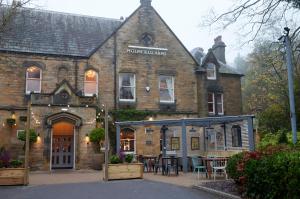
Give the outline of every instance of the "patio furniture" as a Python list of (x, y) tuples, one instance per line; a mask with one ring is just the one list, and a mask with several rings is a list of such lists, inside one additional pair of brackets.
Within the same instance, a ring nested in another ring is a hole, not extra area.
[(212, 161), (212, 170), (214, 177), (214, 181), (216, 177), (216, 173), (219, 172), (223, 172), (225, 174), (225, 178), (227, 181), (226, 165), (227, 167), (227, 159), (223, 158), (214, 158), (216, 159)]
[(178, 158), (173, 156), (169, 157), (162, 157), (162, 166), (163, 164), (162, 170), (162, 174), (165, 175), (170, 175), (171, 171), (173, 170), (176, 176), (177, 174), (178, 176), (179, 171), (178, 173)]
[(199, 179), (200, 175), (200, 170), (203, 174), (205, 172), (207, 178), (207, 171), (206, 166), (204, 162), (201, 158), (195, 156), (193, 157), (192, 157), (193, 173), (195, 173), (197, 169), (197, 179)]
[(161, 154), (157, 157), (159, 158), (156, 158), (154, 166), (154, 173), (157, 174), (158, 170), (160, 170), (161, 169), (162, 171), (162, 155)]
[(144, 167), (145, 167), (147, 172), (151, 172), (154, 171), (155, 164), (157, 157), (152, 155), (144, 155), (143, 157)]

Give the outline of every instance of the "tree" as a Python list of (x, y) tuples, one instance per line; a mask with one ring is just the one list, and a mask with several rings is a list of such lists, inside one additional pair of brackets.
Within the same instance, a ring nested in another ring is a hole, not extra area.
[(18, 8), (20, 8), (24, 6), (30, 2), (32, 0), (14, 0), (9, 3), (9, 1), (0, 0), (0, 32), (6, 31), (5, 30), (8, 25), (12, 20), (17, 13)]
[(217, 25), (217, 26), (221, 25), (224, 29), (238, 21), (242, 22), (242, 29), (243, 36), (250, 36), (250, 41), (254, 41), (261, 32), (261, 35), (265, 34), (271, 28), (279, 24), (279, 27), (290, 25), (293, 32), (292, 31), (291, 37), (293, 40), (299, 36), (300, 30), (299, 18), (300, 2), (299, 0), (237, 0), (234, 6), (229, 10), (221, 14), (216, 14), (213, 10), (210, 14), (210, 16), (205, 18), (204, 25), (212, 26)]

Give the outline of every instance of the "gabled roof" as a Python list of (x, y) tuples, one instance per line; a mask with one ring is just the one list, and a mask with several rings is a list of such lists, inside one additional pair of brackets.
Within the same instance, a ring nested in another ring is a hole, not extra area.
[(13, 21), (7, 26), (5, 31), (0, 33), (0, 51), (45, 54), (50, 55), (58, 55), (80, 57), (87, 57), (91, 51), (101, 44), (122, 24), (122, 20), (72, 14), (28, 8), (20, 8), (18, 11), (16, 16), (12, 19)]

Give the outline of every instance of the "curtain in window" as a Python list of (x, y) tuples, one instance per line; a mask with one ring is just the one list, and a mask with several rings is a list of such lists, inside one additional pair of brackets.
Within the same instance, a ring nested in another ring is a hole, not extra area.
[(160, 101), (163, 102), (174, 102), (174, 96), (173, 77), (171, 76), (160, 76)]

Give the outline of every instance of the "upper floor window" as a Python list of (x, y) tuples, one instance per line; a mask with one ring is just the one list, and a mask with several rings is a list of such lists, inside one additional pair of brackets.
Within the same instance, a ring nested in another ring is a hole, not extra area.
[(209, 92), (208, 95), (208, 110), (209, 114), (215, 114), (215, 102), (214, 93)]
[(119, 97), (120, 101), (135, 101), (136, 97), (135, 89), (136, 85), (135, 80), (135, 74), (131, 73), (121, 73), (119, 76)]
[(84, 92), (85, 96), (89, 96), (98, 95), (98, 74), (93, 70), (89, 70), (85, 72), (84, 83)]
[(173, 103), (175, 102), (174, 93), (174, 77), (172, 76), (160, 76), (159, 79), (160, 98), (160, 102)]
[(242, 147), (242, 142), (241, 127), (238, 125), (234, 125), (231, 130), (232, 136), (232, 147)]
[(36, 93), (40, 93), (41, 91), (41, 81), (42, 77), (41, 73), (41, 69), (35, 66), (30, 66), (32, 67), (27, 68), (26, 73), (26, 94), (30, 94), (32, 92)]
[(206, 68), (207, 72), (207, 79), (212, 80), (216, 80), (216, 68), (215, 64), (211, 63), (208, 63), (207, 66), (207, 70)]
[(223, 95), (222, 93), (218, 93), (208, 92), (208, 97), (207, 101), (208, 105), (208, 113), (211, 114), (224, 115), (223, 100)]

